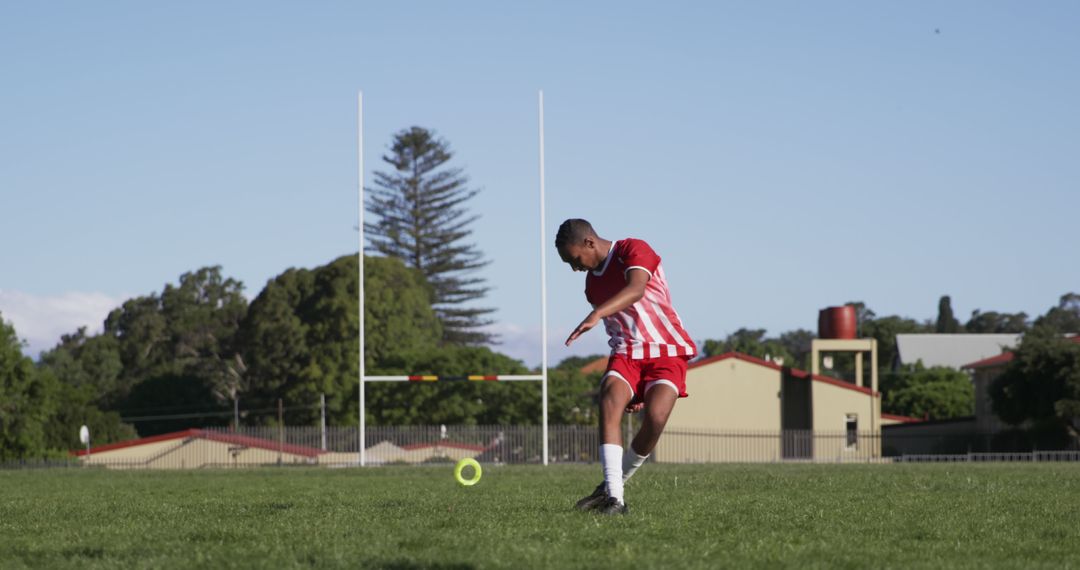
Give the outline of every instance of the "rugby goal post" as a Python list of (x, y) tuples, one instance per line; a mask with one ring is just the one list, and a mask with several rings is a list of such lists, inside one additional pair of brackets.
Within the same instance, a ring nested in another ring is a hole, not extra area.
[(548, 407), (548, 369), (547, 324), (546, 267), (545, 245), (546, 239), (545, 200), (544, 113), (543, 91), (538, 91), (539, 163), (539, 234), (541, 314), (541, 375), (473, 375), (451, 376), (428, 375), (366, 376), (364, 339), (365, 331), (364, 263), (364, 173), (363, 150), (363, 91), (357, 97), (357, 141), (359, 194), (359, 258), (358, 271), (359, 333), (359, 466), (366, 466), (366, 409), (365, 388), (366, 382), (423, 382), (446, 381), (537, 381), (541, 383), (542, 399), (542, 464), (549, 465)]

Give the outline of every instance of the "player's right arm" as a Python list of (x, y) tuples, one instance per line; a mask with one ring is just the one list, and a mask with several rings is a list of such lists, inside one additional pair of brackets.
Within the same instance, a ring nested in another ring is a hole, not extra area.
[(650, 273), (646, 270), (634, 268), (627, 272), (627, 284), (617, 293), (605, 302), (593, 310), (575, 329), (566, 340), (565, 345), (568, 346), (580, 336), (600, 323), (603, 318), (615, 314), (639, 301), (644, 295), (647, 284), (650, 278)]

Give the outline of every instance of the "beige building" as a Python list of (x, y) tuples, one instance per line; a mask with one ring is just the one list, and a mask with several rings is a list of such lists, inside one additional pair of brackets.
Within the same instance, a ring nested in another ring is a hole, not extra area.
[(74, 452), (83, 464), (113, 468), (182, 469), (214, 467), (233, 467), (277, 464), (300, 465), (315, 465), (323, 451), (310, 447), (284, 444), (261, 438), (196, 429), (182, 431), (131, 440)]
[[(358, 454), (354, 452), (331, 452), (312, 447), (283, 443), (273, 440), (237, 434), (198, 429), (189, 429), (183, 431), (126, 441), (73, 452), (84, 465), (118, 469), (186, 469), (280, 465), (341, 466), (358, 464)], [(420, 443), (400, 446), (384, 441), (366, 450), (371, 463), (421, 463), (433, 461), (456, 461), (462, 458), (480, 456), (487, 447), (442, 440), (435, 443)]]
[[(464, 458), (475, 458), (488, 449), (483, 446), (444, 441), (436, 443), (426, 443), (410, 444), (399, 446), (388, 441), (384, 441), (366, 449), (366, 463), (373, 465), (400, 463), (417, 464), (438, 461), (456, 462)], [(355, 463), (357, 454), (353, 453), (352, 458)]]
[(868, 387), (821, 375), (810, 373), (739, 353), (728, 353), (692, 363), (687, 374), (688, 398), (680, 400), (675, 407), (655, 452), (656, 461), (665, 462), (771, 461), (794, 460), (837, 461), (874, 459), (880, 457), (880, 429), (882, 425), (917, 420), (880, 413), (880, 394)]
[(995, 356), (967, 364), (961, 367), (971, 375), (974, 387), (975, 407), (975, 417), (974, 432), (984, 434), (992, 434), (1011, 427), (1006, 424), (993, 412), (989, 389), (990, 383), (1001, 374), (1014, 357), (1014, 352), (1004, 352)]

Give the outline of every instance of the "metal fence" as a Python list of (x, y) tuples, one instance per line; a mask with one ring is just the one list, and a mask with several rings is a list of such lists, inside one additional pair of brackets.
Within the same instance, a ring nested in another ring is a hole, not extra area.
[[(359, 465), (359, 430), (355, 427), (267, 427), (193, 429), (105, 446), (69, 459), (0, 463), (1, 468), (62, 467), (96, 467), (116, 469), (185, 469), (272, 466), (306, 466), (345, 467)], [(1044, 450), (1013, 452), (958, 452), (949, 446), (940, 453), (902, 453), (901, 447), (930, 447), (911, 445), (912, 435), (906, 435), (903, 446), (879, 432), (789, 430), (755, 431), (669, 429), (664, 433), (651, 459), (663, 463), (758, 463), (789, 462), (827, 463), (964, 462), (1019, 462), (1080, 461), (1080, 450)], [(540, 426), (374, 426), (366, 428), (366, 460), (371, 465), (451, 463), (466, 457), (493, 464), (538, 464), (542, 462), (542, 431)], [(597, 463), (599, 436), (595, 427), (559, 425), (549, 427), (549, 463)]]
[(1007, 457), (1011, 454), (1029, 455), (1033, 452), (1048, 451), (1080, 451), (1075, 442), (1071, 443), (1064, 433), (1033, 433), (1021, 430), (1012, 430), (993, 432), (959, 429), (931, 429), (936, 426), (922, 426), (918, 423), (901, 426), (887, 426), (882, 430), (883, 452), (886, 456), (976, 456)]
[(1006, 452), (1002, 453), (988, 452), (975, 452), (964, 454), (917, 454), (896, 456), (893, 460), (897, 462), (984, 462), (1021, 462), (1025, 463), (1046, 462), (1080, 462), (1080, 451), (1061, 451)]
[(789, 430), (722, 430), (700, 429), (672, 429), (665, 431), (653, 455), (658, 462), (673, 463), (725, 463), (729, 462), (748, 463), (775, 462), (867, 462), (881, 460), (882, 438), (878, 432)]

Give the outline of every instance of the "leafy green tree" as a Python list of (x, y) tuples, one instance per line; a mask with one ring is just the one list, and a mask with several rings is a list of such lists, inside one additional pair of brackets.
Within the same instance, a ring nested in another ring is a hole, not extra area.
[[(179, 285), (168, 284), (160, 296), (153, 294), (128, 300), (106, 318), (103, 335), (89, 340), (80, 332), (60, 344), (56, 352), (70, 352), (78, 366), (58, 356), (45, 358), (61, 383), (79, 387), (89, 382), (99, 391), (94, 399), (108, 410), (121, 411), (127, 416), (170, 415), (179, 410), (215, 413), (229, 408), (219, 387), (226, 380), (227, 368), (236, 355), (235, 334), (247, 307), (240, 282), (222, 277), (220, 267), (208, 267), (181, 275)], [(211, 417), (188, 414), (169, 422), (134, 422), (140, 434), (147, 435), (161, 430), (224, 423)], [(117, 354), (121, 365), (119, 375), (114, 367)]]
[[(290, 269), (269, 282), (250, 307), (239, 334), (250, 405), (257, 408), (272, 408), (280, 397), (290, 407), (309, 405), (308, 409), (290, 410), (285, 419), (290, 424), (313, 424), (319, 417), (314, 405), (322, 394), (327, 394), (328, 421), (338, 425), (355, 425), (358, 417), (358, 348), (357, 255), (348, 255), (314, 269)], [(416, 354), (434, 350), (442, 336), (441, 325), (431, 307), (431, 292), (420, 272), (406, 267), (399, 259), (381, 257), (365, 257), (365, 360), (368, 375), (387, 370), (386, 362), (391, 359), (402, 367), (407, 367), (398, 354)]]
[(46, 453), (45, 426), (55, 407), (55, 383), (50, 376), (38, 374), (31, 359), (22, 354), (23, 343), (18, 339), (14, 327), (5, 322), (0, 314), (0, 461), (40, 457)]
[(941, 297), (939, 301), (938, 314), (935, 326), (935, 332), (947, 334), (951, 334), (960, 332), (961, 325), (954, 315), (951, 305), (951, 301), (950, 296), (946, 295)]
[(1061, 334), (1080, 333), (1080, 294), (1074, 293), (1067, 293), (1061, 297), (1057, 306), (1053, 307), (1045, 314), (1036, 319), (1034, 325)]
[(75, 333), (63, 335), (59, 344), (51, 350), (42, 353), (39, 367), (54, 375), (62, 385), (85, 394), (87, 401), (103, 407), (108, 407), (116, 404), (116, 395), (120, 392), (121, 380), (124, 371), (120, 353), (120, 343), (116, 337), (108, 335), (87, 336), (85, 327), (80, 327)]
[(46, 446), (52, 449), (73, 449), (81, 447), (77, 437), (80, 426), (87, 425), (91, 432), (92, 441), (96, 445), (131, 439), (137, 435), (133, 427), (122, 422), (119, 413), (101, 410), (117, 403), (113, 399), (123, 370), (117, 338), (106, 335), (87, 336), (85, 326), (75, 333), (63, 336), (58, 346), (44, 353), (38, 365), (39, 373), (54, 378), (57, 386), (57, 404), (55, 412), (48, 420), (46, 428)]
[(409, 268), (397, 259), (372, 257), (365, 257), (365, 354), (368, 368), (373, 369), (391, 353), (419, 351), (434, 347), (444, 335), (437, 314), (431, 309), (431, 301), (434, 293), (421, 272)]
[[(170, 365), (171, 356), (165, 348), (170, 337), (167, 320), (160, 310), (160, 299), (155, 293), (147, 296), (130, 299), (124, 302), (122, 306), (110, 312), (105, 322), (103, 335), (112, 338), (115, 342), (122, 366), (122, 373), (114, 380), (112, 389), (102, 396), (106, 401), (120, 403), (125, 399), (135, 384), (156, 373), (162, 368)], [(61, 381), (67, 381), (64, 377), (60, 376)]]
[(581, 365), (571, 357), (565, 360), (556, 367), (549, 369), (549, 423), (560, 425), (589, 425), (594, 426), (598, 424), (598, 406), (601, 372), (584, 374), (580, 371)]
[(364, 226), (372, 249), (380, 254), (401, 259), (407, 266), (420, 270), (433, 289), (435, 310), (441, 321), (445, 342), (463, 344), (482, 344), (492, 341), (492, 336), (480, 328), (492, 322), (484, 317), (494, 310), (464, 306), (485, 296), (489, 289), (475, 272), (487, 264), (477, 247), (465, 241), (472, 233), (470, 226), (479, 216), (469, 214), (464, 204), (479, 191), (467, 188), (468, 180), (461, 169), (447, 165), (453, 156), (448, 142), (428, 129), (413, 127), (396, 133), (389, 154), (382, 159), (394, 169), (388, 172), (375, 172), (375, 186), (369, 189), (365, 208), (378, 219)]
[(141, 436), (146, 436), (177, 431), (193, 427), (224, 426), (230, 424), (232, 407), (226, 403), (215, 399), (210, 379), (194, 374), (189, 374), (179, 369), (174, 372), (163, 369), (134, 386), (122, 404), (123, 420), (133, 425)]
[(556, 369), (579, 369), (592, 362), (600, 358), (608, 358), (608, 355), (604, 354), (592, 354), (594, 355), (582, 356), (570, 356), (561, 361), (557, 366), (548, 368), (549, 370)]
[(313, 363), (307, 337), (308, 325), (304, 322), (303, 311), (313, 295), (313, 278), (311, 270), (290, 269), (269, 282), (251, 304), (237, 336), (241, 358), (245, 365), (243, 372), (247, 390), (240, 396), (244, 401), (243, 407), (259, 409), (273, 407), (278, 398), (287, 398), (290, 386), (295, 386), (314, 373), (321, 373), (319, 366)]
[(879, 370), (890, 368), (898, 361), (898, 352), (896, 338), (897, 334), (911, 334), (933, 332), (928, 326), (909, 318), (892, 315), (870, 320), (863, 324), (862, 329), (864, 337), (876, 339), (878, 348), (879, 362)]
[(785, 361), (785, 364), (796, 368), (805, 369), (809, 369), (809, 363), (811, 352), (811, 342), (817, 336), (812, 332), (805, 329), (796, 329), (796, 330), (785, 332), (781, 334), (778, 340), (785, 350), (793, 356), (793, 361), (789, 362)]
[(931, 419), (943, 419), (970, 416), (974, 409), (974, 392), (970, 378), (962, 372), (946, 367), (936, 367), (926, 368), (921, 361), (883, 374), (880, 389), (883, 396), (882, 409), (888, 413)]
[(221, 276), (221, 267), (208, 267), (181, 276), (179, 286), (166, 285), (161, 297), (161, 309), (169, 326), (173, 364), (180, 367), (183, 376), (198, 378), (209, 388), (218, 405), (233, 402), (242, 386), (238, 370), (243, 369), (243, 363), (237, 357), (236, 335), (241, 321), (247, 313), (247, 302), (244, 296), (242, 282)]
[(1022, 333), (1027, 331), (1029, 327), (1027, 314), (1023, 312), (1017, 313), (999, 313), (994, 311), (982, 312), (978, 310), (974, 310), (970, 319), (964, 326), (965, 332), (982, 334), (995, 333)]
[(1016, 425), (1030, 422), (1034, 425), (1053, 425), (1066, 432), (1074, 443), (1080, 442), (1080, 343), (1063, 337), (1053, 327), (1035, 326), (1023, 339), (1020, 345), (1014, 352), (1015, 357), (1000, 376), (991, 383), (990, 393), (993, 410), (1005, 422)]
[(118, 387), (123, 394), (142, 379), (161, 373), (189, 373), (199, 376), (207, 376), (214, 364), (231, 357), (235, 350), (233, 338), (247, 308), (242, 283), (222, 276), (220, 267), (214, 266), (183, 274), (178, 285), (167, 284), (160, 297), (155, 294), (128, 300), (106, 318), (103, 334), (116, 338), (124, 370)]
[(743, 354), (760, 358), (782, 359), (785, 365), (793, 365), (796, 361), (795, 357), (780, 340), (766, 338), (766, 329), (751, 329), (741, 328), (729, 335), (723, 340), (707, 339), (702, 348), (704, 356), (714, 356), (730, 352), (738, 352)]
[[(93, 394), (85, 389), (61, 383), (57, 380), (53, 380), (57, 387), (55, 399), (56, 405), (45, 426), (45, 443), (47, 448), (57, 450), (68, 450), (81, 449), (82, 445), (78, 438), (79, 428), (85, 424), (90, 430), (92, 445), (101, 445), (133, 439), (138, 435), (133, 426), (123, 422), (119, 414), (115, 412), (101, 410), (94, 402)], [(52, 376), (53, 372), (49, 368), (39, 368), (39, 374)]]

